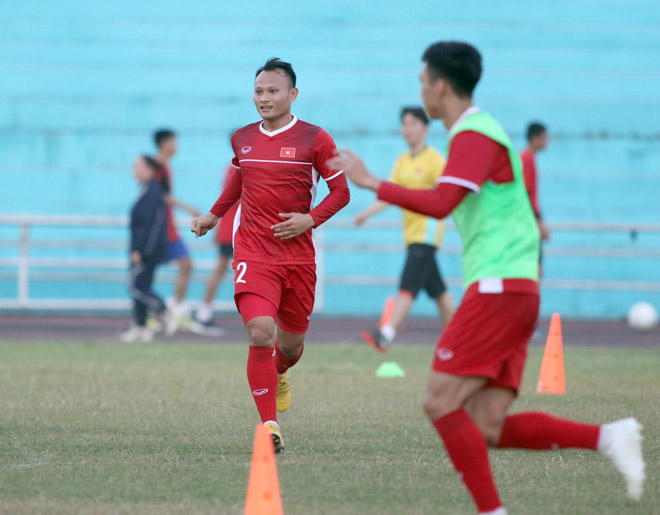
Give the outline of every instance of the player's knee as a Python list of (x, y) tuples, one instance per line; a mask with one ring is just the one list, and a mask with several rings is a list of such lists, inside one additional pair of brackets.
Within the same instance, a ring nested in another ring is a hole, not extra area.
[(506, 413), (491, 409), (478, 409), (476, 410), (467, 408), (471, 417), (482, 433), (487, 443), (491, 447), (496, 447), (499, 443), (502, 428), (506, 417)]
[(248, 334), (251, 346), (262, 347), (274, 347), (274, 331), (260, 326), (253, 327), (248, 328)]
[(438, 393), (426, 391), (423, 400), (423, 409), (429, 419), (432, 421), (436, 420), (454, 411), (460, 407), (458, 404), (451, 399)]
[(492, 419), (488, 419), (482, 423), (477, 423), (477, 424), (483, 435), (489, 447), (497, 447), (499, 443), (501, 435), (503, 420)]

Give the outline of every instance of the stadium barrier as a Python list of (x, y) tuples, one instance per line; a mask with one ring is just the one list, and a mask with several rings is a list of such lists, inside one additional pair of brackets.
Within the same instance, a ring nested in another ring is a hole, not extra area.
[[(0, 215), (0, 281), (15, 282), (16, 295), (0, 295), (0, 310), (89, 310), (112, 311), (130, 309), (129, 298), (78, 298), (74, 295), (66, 295), (67, 289), (57, 288), (58, 296), (35, 298), (30, 294), (33, 281), (63, 283), (78, 281), (94, 283), (115, 282), (127, 283), (127, 217), (20, 215)], [(399, 278), (393, 275), (341, 274), (326, 274), (324, 263), (327, 254), (403, 254), (403, 244), (325, 241), (325, 232), (330, 231), (356, 229), (351, 221), (331, 221), (315, 232), (318, 254), (317, 312), (322, 312), (324, 307), (324, 289), (326, 285), (343, 285), (367, 287), (378, 286), (396, 287)], [(543, 251), (546, 258), (565, 257), (583, 259), (603, 258), (619, 260), (660, 258), (660, 247), (628, 248), (608, 244), (596, 246), (549, 246)], [(554, 277), (542, 280), (543, 289), (607, 291), (635, 291), (660, 292), (660, 281), (632, 280), (612, 278), (582, 279)], [(553, 234), (567, 232), (583, 235), (598, 233), (626, 234), (632, 242), (642, 233), (660, 234), (660, 224), (589, 223), (564, 222), (548, 224)], [(192, 282), (203, 282), (215, 265), (215, 258), (195, 259)], [(369, 221), (366, 228), (401, 231), (401, 222), (385, 221)], [(85, 233), (102, 229), (114, 229), (107, 238), (74, 237), (77, 229)], [(213, 244), (209, 237), (191, 243), (192, 250), (207, 250), (210, 254)], [(442, 248), (442, 254), (458, 259), (462, 246), (448, 244)], [(50, 231), (56, 228), (65, 229), (65, 237), (34, 236), (35, 230)], [(233, 301), (216, 302), (215, 309), (234, 310)], [(448, 276), (445, 281), (451, 286), (460, 286), (463, 280), (457, 276)], [(161, 276), (173, 280), (175, 269), (168, 265)], [(104, 256), (80, 257), (74, 254), (89, 251)], [(180, 221), (179, 226), (183, 231), (189, 229), (189, 222)], [(455, 231), (455, 227), (450, 220), (447, 224), (448, 235)], [(61, 256), (48, 255), (60, 252), (66, 254)]]

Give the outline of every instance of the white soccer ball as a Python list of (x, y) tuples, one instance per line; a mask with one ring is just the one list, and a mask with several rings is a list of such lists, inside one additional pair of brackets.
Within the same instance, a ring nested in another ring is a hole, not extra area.
[(627, 319), (630, 327), (637, 330), (649, 330), (656, 326), (658, 322), (658, 314), (654, 306), (647, 302), (636, 302), (629, 310)]

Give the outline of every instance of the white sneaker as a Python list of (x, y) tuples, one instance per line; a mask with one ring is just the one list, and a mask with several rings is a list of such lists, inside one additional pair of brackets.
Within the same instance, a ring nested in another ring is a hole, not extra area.
[(208, 325), (211, 321), (213, 317), (213, 313), (212, 309), (209, 304), (203, 303), (199, 305), (195, 314), (195, 321), (196, 321), (203, 325)]
[(173, 336), (177, 331), (181, 325), (184, 317), (188, 317), (186, 306), (182, 304), (175, 304), (167, 310), (165, 317), (165, 335), (169, 337)]
[(154, 332), (159, 332), (163, 331), (163, 327), (164, 317), (152, 316), (148, 316), (146, 323), (147, 327)]
[(627, 418), (602, 425), (598, 445), (598, 451), (611, 459), (626, 481), (628, 497), (639, 502), (641, 497), (645, 478), (645, 465), (642, 454), (641, 442), (642, 438), (641, 432), (642, 426), (635, 418)]
[(147, 343), (153, 341), (154, 337), (153, 331), (146, 327), (132, 326), (126, 331), (120, 334), (119, 338), (121, 342), (126, 343)]

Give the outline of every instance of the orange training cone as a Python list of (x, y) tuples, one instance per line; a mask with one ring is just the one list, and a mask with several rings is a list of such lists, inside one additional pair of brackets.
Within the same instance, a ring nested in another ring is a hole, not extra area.
[(552, 316), (537, 387), (537, 393), (562, 394), (566, 393), (563, 353), (562, 338), (560, 318), (559, 314), (555, 313)]
[(389, 323), (395, 306), (395, 298), (391, 296), (387, 296), (385, 304), (381, 316), (379, 327), (380, 328)]
[(245, 515), (283, 515), (283, 508), (278, 478), (272, 439), (266, 427), (262, 424), (258, 424), (256, 428), (251, 465), (246, 498)]

